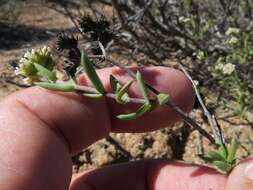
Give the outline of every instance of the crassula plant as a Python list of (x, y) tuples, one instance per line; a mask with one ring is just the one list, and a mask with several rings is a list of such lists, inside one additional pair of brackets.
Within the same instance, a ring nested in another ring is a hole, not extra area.
[[(78, 38), (73, 35), (69, 35), (65, 33), (61, 33), (58, 37), (57, 48), (60, 53), (64, 52), (67, 54), (64, 68), (67, 78), (63, 80), (56, 75), (58, 69), (57, 62), (51, 53), (49, 47), (45, 47), (29, 51), (21, 58), (20, 63), (14, 72), (23, 77), (25, 83), (42, 87), (50, 90), (62, 92), (72, 92), (84, 97), (96, 99), (106, 97), (112, 99), (119, 104), (124, 105), (130, 103), (136, 103), (140, 105), (138, 109), (131, 113), (123, 113), (113, 116), (121, 120), (134, 120), (162, 106), (168, 106), (180, 115), (183, 121), (196, 130), (203, 136), (208, 139), (215, 149), (202, 156), (206, 161), (210, 162), (223, 173), (227, 173), (232, 170), (236, 163), (236, 152), (238, 148), (238, 142), (234, 139), (228, 142), (224, 140), (223, 134), (214, 114), (210, 113), (203, 102), (196, 85), (182, 64), (178, 63), (180, 68), (191, 82), (196, 94), (197, 99), (205, 115), (212, 130), (212, 135), (204, 129), (187, 114), (177, 106), (169, 94), (165, 94), (160, 92), (145, 81), (144, 80), (140, 71), (135, 73), (123, 65), (112, 60), (106, 55), (106, 50), (112, 40), (116, 39), (116, 34), (111, 30), (109, 22), (103, 17), (99, 18), (95, 21), (89, 16), (84, 16), (79, 22), (80, 27), (78, 30), (81, 36), (89, 37), (92, 42), (90, 49), (83, 50), (80, 48)], [(110, 75), (110, 83), (112, 92), (106, 92), (103, 84), (96, 71), (95, 65), (106, 60), (120, 68), (130, 75), (132, 79), (123, 84), (119, 82), (115, 76)], [(129, 90), (133, 82), (137, 82), (139, 88), (142, 94), (142, 98), (134, 98), (129, 95)], [(84, 86), (79, 84), (78, 79), (80, 72), (86, 75), (94, 87)]]
[[(76, 73), (68, 74), (68, 80), (62, 80), (57, 78), (56, 71), (57, 73), (56, 64), (48, 46), (27, 52), (21, 59), (19, 66), (15, 69), (16, 74), (23, 76), (24, 82), (42, 87), (50, 90), (62, 92), (73, 92), (85, 97), (98, 99), (99, 98), (105, 97), (113, 99), (119, 104), (137, 103), (141, 106), (134, 112), (130, 113), (124, 113), (114, 116), (121, 120), (133, 120), (166, 104), (171, 106), (180, 113), (181, 111), (170, 98), (169, 94), (160, 93), (154, 89), (148, 84), (145, 82), (140, 71), (137, 71), (136, 74), (130, 73), (133, 79), (122, 85), (113, 75), (110, 75), (110, 84), (113, 92), (106, 92), (104, 87), (92, 63), (87, 55), (82, 51), (79, 65), (73, 64), (72, 66), (77, 73), (78, 67), (82, 68), (82, 70), (91, 82), (94, 87), (83, 86), (79, 84), (78, 85)], [(224, 142), (218, 139), (215, 139), (211, 136), (206, 136), (206, 132), (199, 127), (198, 130), (212, 142), (216, 145), (217, 149), (216, 151), (211, 151), (207, 154), (203, 156), (204, 159), (212, 163), (221, 171), (227, 173), (233, 168), (236, 162), (235, 156), (238, 145), (237, 141), (234, 138), (227, 147)], [(136, 98), (130, 97), (128, 92), (130, 87), (135, 80), (142, 94), (143, 98)], [(157, 92), (155, 96), (150, 97), (151, 90)], [(74, 69), (69, 66), (68, 67), (67, 73)], [(189, 117), (185, 122), (193, 122)], [(126, 67), (125, 69), (130, 72)]]

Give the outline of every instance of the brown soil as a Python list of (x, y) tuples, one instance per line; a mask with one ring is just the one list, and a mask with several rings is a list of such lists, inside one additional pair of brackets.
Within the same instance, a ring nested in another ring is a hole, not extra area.
[[(104, 165), (148, 158), (171, 158), (182, 159), (188, 162), (201, 163), (205, 163), (197, 155), (202, 144), (205, 150), (212, 148), (204, 138), (202, 143), (201, 139), (196, 131), (192, 132), (190, 128), (181, 123), (177, 123), (173, 128), (168, 128), (153, 132), (137, 134), (110, 134), (110, 136), (101, 140), (73, 157), (73, 172), (79, 172), (88, 169), (95, 168)], [(0, 37), (2, 47), (0, 44), (0, 78), (13, 78), (13, 71), (10, 66), (10, 63), (16, 62), (23, 54), (28, 49), (51, 44), (58, 32), (62, 30), (74, 28), (72, 24), (65, 16), (47, 8), (35, 6), (31, 8), (27, 5), (22, 8), (21, 13), (16, 22), (19, 24), (7, 25), (4, 29), (0, 28), (0, 33), (6, 34)], [(219, 109), (218, 115), (220, 123), (225, 133), (225, 137), (230, 137), (235, 136), (239, 139), (241, 144), (249, 151), (253, 149), (252, 114), (251, 114), (251, 123), (242, 121), (238, 118), (229, 116), (228, 110)], [(0, 99), (19, 89), (17, 86), (5, 82), (1, 79), (0, 84)], [(192, 114), (192, 117), (196, 118), (203, 127), (209, 130), (208, 126), (205, 124), (199, 111), (195, 110)], [(246, 157), (249, 153), (241, 147), (238, 153), (239, 158)]]

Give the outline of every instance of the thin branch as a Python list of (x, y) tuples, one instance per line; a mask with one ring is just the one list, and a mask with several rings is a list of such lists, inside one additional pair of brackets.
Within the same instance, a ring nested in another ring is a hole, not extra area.
[[(185, 122), (195, 129), (197, 130), (211, 142), (211, 143), (216, 144), (216, 142), (214, 138), (207, 132), (203, 129), (193, 120), (185, 113), (179, 108), (173, 100), (171, 100), (165, 104), (168, 106), (179, 114)], [(134, 72), (120, 64), (107, 57), (105, 57), (105, 60), (110, 61), (113, 65), (118, 67), (122, 69), (124, 71), (132, 78), (135, 80), (136, 80), (136, 78)], [(145, 81), (145, 85), (155, 94), (158, 95), (161, 93), (156, 89), (154, 88), (149, 84)], [(99, 42), (99, 45), (104, 56), (106, 56), (104, 47), (103, 47), (102, 43)]]
[(207, 117), (208, 121), (209, 124), (211, 128), (214, 135), (214, 137), (217, 142), (221, 142), (223, 141), (219, 133), (218, 127), (215, 121), (214, 121), (212, 116), (206, 107), (201, 97), (197, 87), (193, 80), (182, 64), (179, 61), (179, 68), (183, 71), (186, 76), (190, 81), (191, 82), (195, 92), (197, 98), (203, 110), (205, 116)]
[[(216, 144), (216, 142), (214, 138), (207, 132), (203, 129), (192, 119), (177, 106), (173, 100), (170, 100), (166, 105), (170, 107), (170, 108), (178, 113), (184, 121), (192, 127), (197, 130), (204, 136), (213, 144)], [(115, 66), (117, 66), (126, 72), (135, 80), (135, 75), (131, 70), (116, 62), (108, 58), (105, 59), (109, 61)], [(145, 84), (153, 93), (157, 95), (161, 93), (156, 89), (151, 86), (151, 85), (146, 82), (145, 83)]]

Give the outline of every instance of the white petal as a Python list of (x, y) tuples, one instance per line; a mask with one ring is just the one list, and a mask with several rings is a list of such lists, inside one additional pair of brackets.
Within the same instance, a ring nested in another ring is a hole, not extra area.
[(31, 54), (29, 51), (24, 54), (24, 58), (28, 58), (32, 55)]

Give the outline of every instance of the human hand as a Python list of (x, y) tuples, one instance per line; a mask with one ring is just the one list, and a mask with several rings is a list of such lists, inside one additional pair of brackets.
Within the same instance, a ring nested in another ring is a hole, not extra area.
[[(166, 107), (161, 108), (133, 121), (120, 121), (113, 118), (116, 114), (124, 112), (125, 108), (107, 99), (92, 100), (69, 93), (62, 94), (35, 87), (12, 94), (4, 99), (0, 104), (0, 183), (1, 190), (74, 190), (130, 189), (143, 190), (147, 189), (162, 190), (211, 190), (250, 190), (253, 186), (253, 168), (251, 159), (245, 160), (238, 166), (234, 170), (228, 178), (207, 167), (186, 164), (182, 162), (167, 160), (148, 160), (115, 165), (102, 168), (82, 174), (71, 181), (72, 170), (71, 155), (77, 152), (104, 137), (110, 132), (138, 132), (158, 129), (175, 123), (179, 118), (173, 111)], [(161, 67), (151, 67), (141, 69), (145, 79), (156, 88), (171, 95), (172, 99), (185, 111), (190, 111), (194, 100), (191, 85), (181, 72), (172, 69)], [(98, 71), (106, 89), (110, 90), (108, 77), (111, 72), (122, 82), (129, 80), (125, 73), (115, 68), (111, 68)], [(130, 94), (139, 98), (141, 93), (132, 86)], [(81, 84), (87, 84), (86, 80), (82, 77)], [(131, 105), (126, 109), (132, 109), (137, 105)], [(250, 175), (251, 180), (246, 178), (247, 171)]]

